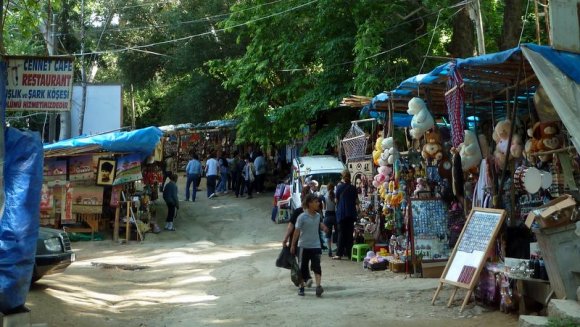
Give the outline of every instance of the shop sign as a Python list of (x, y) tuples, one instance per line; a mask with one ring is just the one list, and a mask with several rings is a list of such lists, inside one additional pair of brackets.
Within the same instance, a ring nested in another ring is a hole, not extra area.
[(73, 66), (74, 60), (70, 57), (56, 57), (6, 56), (8, 76), (6, 88), (6, 111), (70, 111), (71, 107), (71, 103), (73, 80)]

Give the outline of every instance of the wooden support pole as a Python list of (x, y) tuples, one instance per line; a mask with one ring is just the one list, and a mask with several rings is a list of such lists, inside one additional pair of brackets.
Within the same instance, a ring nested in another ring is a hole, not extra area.
[(440, 282), (436, 291), (433, 297), (432, 302), (432, 304), (433, 306), (442, 288), (443, 283), (441, 282)]
[(120, 216), (120, 208), (121, 204), (119, 203), (117, 206), (115, 213), (114, 227), (113, 234), (113, 240), (114, 242), (118, 242), (119, 238), (119, 234)]
[(459, 288), (458, 287), (454, 287), (454, 289), (448, 302), (447, 306), (448, 308), (452, 306), (451, 305), (454, 299)]
[(125, 236), (126, 242), (129, 242), (130, 238), (130, 211), (131, 201), (126, 201), (127, 206), (126, 223), (126, 231)]
[(462, 304), (460, 311), (460, 313), (463, 312), (464, 308), (468, 302), (471, 296), (472, 291), (470, 290), (469, 290), (466, 295)]

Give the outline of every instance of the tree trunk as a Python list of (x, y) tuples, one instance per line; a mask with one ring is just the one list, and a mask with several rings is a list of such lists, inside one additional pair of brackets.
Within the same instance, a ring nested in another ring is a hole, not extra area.
[(7, 8), (4, 8), (4, 1), (2, 0), (0, 0), (0, 52), (1, 54), (5, 54), (4, 41), (3, 37), (4, 25), (5, 24), (4, 20), (5, 14), (5, 10), (7, 10)]
[(470, 57), (474, 55), (475, 43), (475, 32), (474, 25), (469, 16), (467, 8), (464, 8), (455, 16), (452, 23), (453, 31), (451, 42), (447, 44), (446, 49), (452, 57), (461, 58)]
[(504, 0), (504, 6), (503, 25), (502, 34), (498, 45), (500, 50), (505, 50), (510, 49), (518, 45), (522, 27), (522, 18), (523, 0)]

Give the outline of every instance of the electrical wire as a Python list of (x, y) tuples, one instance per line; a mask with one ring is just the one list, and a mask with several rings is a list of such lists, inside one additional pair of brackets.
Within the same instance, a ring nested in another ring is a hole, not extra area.
[(526, 17), (528, 16), (528, 12), (530, 3), (530, 0), (528, 0), (527, 3), (525, 13), (523, 17), (522, 18), (523, 22), (522, 23), (522, 27), (518, 43), (518, 46), (520, 46), (524, 32), (527, 20)]
[[(231, 16), (247, 11), (256, 9), (261, 7), (271, 5), (285, 0), (276, 0), (270, 2), (239, 10), (234, 12), (219, 14), (214, 15), (201, 18), (197, 18), (192, 20), (184, 21), (179, 21), (173, 22), (169, 24), (160, 24), (162, 25), (153, 24), (144, 26), (128, 27), (123, 27), (109, 28), (109, 31), (120, 32), (120, 33), (124, 32), (144, 30), (161, 28), (166, 27), (171, 27), (189, 24), (197, 23), (201, 23), (211, 21), (216, 21), (220, 22), (224, 20), (229, 16)], [(58, 34), (59, 36), (70, 35), (76, 34), (74, 31), (69, 33), (64, 33)], [(116, 8), (117, 10), (125, 7), (119, 7), (121, 8)], [(218, 19), (224, 17), (224, 19)]]
[[(392, 48), (358, 60), (353, 60), (331, 65), (325, 66), (325, 68), (330, 68), (338, 66), (346, 65), (354, 63), (358, 61), (364, 61), (393, 51), (404, 47), (416, 41), (421, 38), (430, 34), (430, 31), (425, 33), (418, 36), (412, 40), (403, 44), (398, 45)], [(290, 72), (305, 71), (310, 69), (308, 68), (300, 68), (296, 69), (284, 69), (278, 71), (285, 72)], [(446, 19), (448, 20), (453, 17), (460, 12), (464, 8), (461, 8), (451, 15)], [(452, 8), (457, 6), (452, 6)]]
[(422, 70), (425, 64), (427, 59), (427, 55), (429, 54), (435, 34), (437, 30), (439, 20), (440, 16), (442, 10), (440, 10), (437, 16), (436, 22), (434, 27), (432, 37), (431, 37), (429, 45), (420, 68), (419, 73), (420, 75), (422, 72)]
[[(179, 38), (164, 41), (143, 45), (128, 47), (121, 49), (116, 49), (99, 51), (95, 51), (88, 53), (84, 53), (84, 55), (88, 55), (110, 53), (114, 53), (127, 51), (136, 49), (140, 49), (154, 46), (184, 41), (194, 38), (208, 35), (212, 35), (218, 32), (222, 32), (239, 27), (245, 26), (250, 24), (256, 22), (267, 19), (277, 16), (285, 14), (292, 11), (297, 10), (312, 4), (320, 0), (313, 0), (308, 2), (285, 10), (280, 12), (261, 17), (228, 27), (223, 28)], [(73, 53), (72, 56), (80, 56), (83, 54)]]

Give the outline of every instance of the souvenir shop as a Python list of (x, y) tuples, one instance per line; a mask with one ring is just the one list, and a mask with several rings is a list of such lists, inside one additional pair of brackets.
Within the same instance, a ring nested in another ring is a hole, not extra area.
[(227, 153), (232, 153), (239, 148), (235, 145), (236, 127), (236, 122), (232, 120), (219, 120), (194, 125), (190, 123), (186, 124), (163, 126), (159, 128), (163, 131), (163, 159), (171, 165), (167, 170), (176, 171), (183, 171), (195, 152), (200, 158), (200, 160), (205, 160), (211, 151)]
[(412, 276), (440, 278), (440, 285), (432, 300), (436, 304), (439, 291), (446, 286), (454, 289), (450, 304), (458, 289), (466, 292), (461, 310), (470, 299), (497, 306), (505, 311), (529, 312), (535, 303), (546, 306), (550, 299), (576, 299), (580, 268), (580, 237), (575, 234), (580, 177), (579, 141), (580, 55), (531, 44), (527, 44), (503, 52), (447, 62), (428, 73), (408, 78), (395, 89), (372, 98), (353, 97), (342, 100), (347, 105), (361, 107), (379, 123), (378, 131), (373, 133), (356, 121), (342, 142), (350, 172), (363, 173), (360, 167), (374, 167), (364, 173), (366, 182), (361, 181), (362, 218), (357, 226), (361, 236), (353, 251), (366, 267), (403, 272)]
[(152, 220), (150, 203), (157, 198), (158, 184), (162, 182), (162, 175), (156, 162), (161, 160), (161, 132), (156, 126), (128, 132), (116, 132), (67, 140), (44, 146), (44, 163), (40, 221), (40, 225), (58, 228), (65, 228), (68, 232), (87, 233), (93, 238), (96, 232), (113, 230), (113, 239), (117, 239), (120, 230), (125, 229), (127, 237), (134, 233), (143, 239), (142, 234), (150, 230)]

